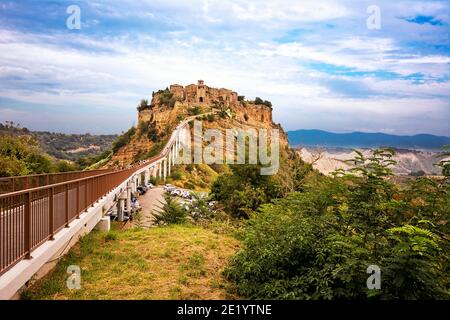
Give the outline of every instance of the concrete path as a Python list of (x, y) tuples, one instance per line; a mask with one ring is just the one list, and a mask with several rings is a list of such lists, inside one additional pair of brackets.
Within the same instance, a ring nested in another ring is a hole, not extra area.
[(146, 194), (139, 197), (138, 200), (142, 208), (142, 226), (146, 228), (152, 226), (154, 218), (150, 212), (153, 211), (158, 211), (161, 206), (160, 202), (164, 202), (164, 191), (162, 187), (158, 187), (148, 190)]

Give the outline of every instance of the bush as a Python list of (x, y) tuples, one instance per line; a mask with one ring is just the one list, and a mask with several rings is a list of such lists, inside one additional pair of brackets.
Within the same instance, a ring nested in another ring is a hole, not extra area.
[(76, 169), (77, 166), (64, 162), (64, 168), (60, 162), (54, 163), (54, 160), (40, 149), (39, 144), (36, 139), (30, 136), (21, 136), (17, 137), (11, 136), (0, 136), (0, 176), (4, 177), (11, 176), (57, 172), (61, 169), (65, 171)]
[(142, 99), (140, 102), (140, 103), (137, 108), (137, 109), (139, 112), (144, 110), (150, 108), (150, 105), (148, 104), (148, 100)]
[(254, 102), (256, 105), (260, 105), (264, 103), (264, 102), (261, 98), (257, 97), (256, 97), (254, 101)]
[(57, 161), (55, 164), (56, 171), (59, 172), (67, 172), (79, 170), (79, 167), (75, 164), (71, 163), (67, 161), (61, 160), (62, 161)]
[(181, 180), (183, 177), (183, 175), (181, 171), (175, 170), (174, 172), (173, 170), (170, 176), (173, 180)]
[(173, 95), (167, 87), (164, 91), (158, 91), (158, 92), (160, 95), (160, 103), (163, 105), (173, 108), (175, 105), (176, 100), (173, 97)]
[(128, 131), (124, 133), (116, 139), (113, 143), (112, 148), (114, 153), (117, 153), (121, 148), (129, 143), (132, 139), (136, 132), (136, 128), (134, 127), (133, 127), (128, 130)]
[[(449, 244), (438, 236), (448, 237), (450, 229), (439, 222), (448, 218), (448, 188), (438, 183), (431, 188), (432, 184), (427, 182), (425, 200), (423, 191), (418, 190), (423, 181), (401, 190), (385, 178), (392, 174), (391, 170), (393, 151), (388, 149), (374, 150), (372, 155), (366, 158), (360, 152), (351, 162), (357, 166), (346, 172), (339, 170), (331, 177), (314, 175), (314, 179), (304, 178), (301, 192), (292, 193), (286, 197), (261, 206), (257, 213), (252, 215), (243, 234), (244, 241), (242, 249), (233, 258), (225, 274), (235, 285), (235, 291), (244, 298), (257, 299), (359, 299), (366, 298), (389, 299), (449, 299), (450, 278)], [(369, 290), (366, 286), (368, 265), (378, 265), (381, 269), (382, 285), (380, 290)], [(422, 220), (429, 217), (433, 221)]]
[(167, 192), (164, 196), (165, 202), (160, 202), (161, 206), (159, 212), (151, 212), (155, 219), (154, 222), (156, 225), (160, 225), (179, 224), (185, 222), (187, 217), (187, 212), (179, 203), (175, 198), (168, 193)]
[(202, 108), (199, 106), (195, 106), (188, 109), (188, 113), (191, 117), (192, 116), (198, 115), (202, 113)]
[(232, 174), (224, 173), (219, 176), (213, 184), (211, 188), (212, 199), (222, 202), (225, 211), (234, 217), (246, 218), (261, 205), (275, 198), (279, 195), (278, 185), (274, 179), (270, 176), (266, 176), (260, 175), (260, 166), (254, 165), (233, 165), (231, 168)]
[(272, 108), (272, 103), (270, 101), (266, 100), (262, 100), (261, 98), (257, 97), (256, 96), (254, 103), (254, 104), (259, 105), (264, 105), (268, 107)]
[(208, 203), (208, 197), (199, 193), (195, 193), (195, 191), (192, 195), (193, 200), (191, 204), (189, 209), (191, 217), (196, 221), (198, 221), (202, 219), (211, 219), (214, 213), (210, 207)]

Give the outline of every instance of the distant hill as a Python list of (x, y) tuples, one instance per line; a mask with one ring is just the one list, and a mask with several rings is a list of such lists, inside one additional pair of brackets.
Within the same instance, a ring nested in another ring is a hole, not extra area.
[(396, 148), (415, 149), (423, 149), (436, 150), (441, 148), (442, 146), (450, 144), (450, 137), (441, 136), (437, 136), (429, 134), (420, 134), (412, 136), (402, 136), (379, 133), (365, 133), (361, 132), (345, 133), (335, 133), (319, 130), (297, 130), (287, 132), (289, 140), (290, 146), (314, 146), (331, 147), (354, 148), (374, 148), (383, 146), (387, 146)]
[(29, 135), (34, 136), (39, 142), (43, 151), (58, 159), (74, 161), (82, 157), (91, 156), (97, 156), (107, 149), (111, 149), (112, 142), (117, 138), (117, 135), (102, 135), (80, 134), (66, 134), (50, 132), (32, 131), (19, 125), (9, 121), (3, 123), (5, 124), (0, 123), (0, 135), (18, 136)]

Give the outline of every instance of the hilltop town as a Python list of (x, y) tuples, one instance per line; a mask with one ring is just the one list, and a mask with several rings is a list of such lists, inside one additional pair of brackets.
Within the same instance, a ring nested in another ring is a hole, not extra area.
[(183, 119), (190, 116), (209, 112), (213, 113), (207, 117), (202, 117), (198, 120), (204, 120), (204, 127), (221, 129), (232, 128), (261, 128), (270, 129), (275, 128), (280, 130), (281, 146), (288, 146), (287, 137), (279, 124), (275, 124), (272, 119), (272, 103), (258, 98), (251, 100), (247, 100), (236, 92), (226, 88), (215, 88), (207, 86), (203, 80), (198, 80), (197, 84), (191, 84), (184, 86), (174, 83), (164, 90), (153, 92), (151, 102), (144, 99), (138, 107), (138, 124), (136, 131), (129, 134), (130, 138), (113, 156), (110, 164), (119, 165), (129, 164), (144, 156), (155, 153), (158, 147), (177, 124)]

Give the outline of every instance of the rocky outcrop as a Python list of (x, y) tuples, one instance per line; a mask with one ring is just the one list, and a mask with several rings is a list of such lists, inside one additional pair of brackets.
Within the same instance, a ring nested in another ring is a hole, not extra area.
[(251, 128), (280, 129), (280, 144), (284, 147), (288, 146), (287, 136), (279, 124), (272, 123), (272, 108), (269, 102), (258, 99), (254, 101), (248, 101), (234, 91), (223, 88), (213, 88), (206, 85), (200, 79), (197, 84), (190, 84), (185, 87), (178, 84), (174, 84), (164, 90), (152, 93), (151, 104), (138, 106), (138, 126), (136, 132), (131, 142), (123, 147), (113, 156), (112, 163), (122, 165), (131, 163), (157, 145), (163, 143), (165, 139), (182, 119), (193, 114), (211, 112), (216, 116), (205, 121), (204, 127), (224, 129), (229, 128), (239, 128), (244, 129)]

